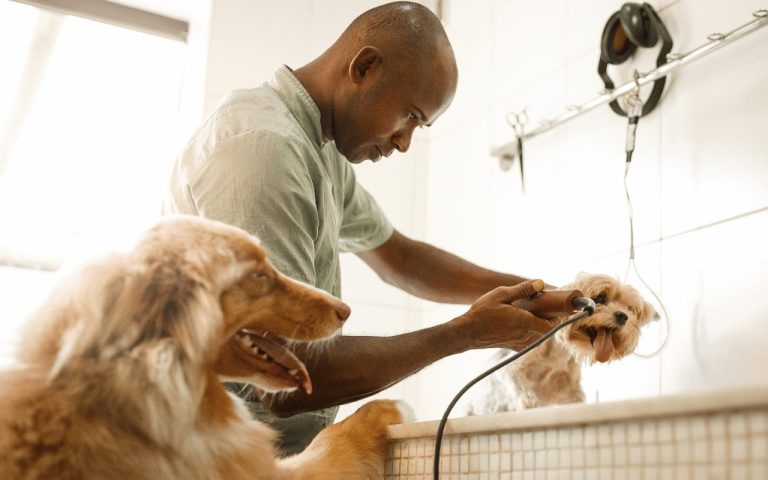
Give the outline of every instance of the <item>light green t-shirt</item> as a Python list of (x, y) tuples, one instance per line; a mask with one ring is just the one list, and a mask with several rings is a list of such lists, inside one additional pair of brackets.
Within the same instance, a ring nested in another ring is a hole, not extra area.
[[(174, 167), (169, 192), (163, 206), (164, 213), (182, 213), (198, 215), (240, 227), (258, 237), (273, 265), (287, 275), (315, 286), (337, 296), (341, 295), (339, 253), (365, 251), (378, 247), (392, 235), (393, 228), (373, 198), (357, 183), (352, 167), (331, 142), (323, 139), (319, 109), (289, 68), (285, 66), (277, 71), (273, 80), (255, 89), (235, 91), (228, 95), (187, 144)], [(272, 417), (258, 403), (246, 398), (254, 414), (284, 432), (282, 450), (287, 453), (299, 452), (319, 430), (333, 421), (337, 407), (283, 419)]]

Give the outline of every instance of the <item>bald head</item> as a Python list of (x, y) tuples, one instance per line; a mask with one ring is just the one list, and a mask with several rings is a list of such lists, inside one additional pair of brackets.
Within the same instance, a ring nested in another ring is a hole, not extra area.
[(390, 70), (390, 73), (402, 74), (396, 70), (402, 67), (427, 73), (438, 69), (443, 70), (454, 87), (458, 74), (455, 58), (450, 42), (439, 18), (428, 8), (418, 3), (401, 1), (386, 4), (367, 10), (354, 19), (329, 50), (330, 56), (348, 64), (363, 48), (372, 47), (378, 50), (386, 61), (399, 68)]
[(427, 8), (417, 3), (409, 2), (395, 2), (379, 6), (364, 12), (355, 19), (341, 35), (337, 43), (353, 48), (360, 48), (367, 45), (378, 45), (395, 48), (410, 55), (416, 55), (428, 58), (440, 53), (448, 54), (453, 59), (453, 54), (448, 38), (438, 17)]
[(321, 125), (326, 138), (335, 141), (337, 149), (351, 162), (358, 163), (367, 159), (375, 161), (397, 150), (403, 152), (408, 150), (414, 129), (429, 126), (449, 107), (456, 89), (458, 76), (455, 58), (450, 43), (439, 19), (427, 7), (411, 2), (395, 2), (376, 7), (361, 14), (348, 26), (331, 47), (315, 60), (295, 71), (297, 77), (317, 104), (321, 114)]

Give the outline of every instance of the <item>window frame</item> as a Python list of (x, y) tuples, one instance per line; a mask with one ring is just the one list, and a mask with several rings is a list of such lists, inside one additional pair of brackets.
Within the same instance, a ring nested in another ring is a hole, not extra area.
[(104, 0), (79, 0), (75, 2), (68, 0), (12, 0), (18, 2), (68, 15), (76, 16), (156, 35), (186, 43), (189, 30), (189, 23), (185, 21)]

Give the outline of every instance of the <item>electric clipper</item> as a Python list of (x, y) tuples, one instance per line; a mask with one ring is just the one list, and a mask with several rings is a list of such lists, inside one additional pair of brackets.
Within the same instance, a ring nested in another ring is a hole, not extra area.
[(514, 301), (513, 305), (530, 312), (540, 318), (550, 320), (561, 317), (568, 316), (582, 309), (591, 308), (594, 312), (594, 302), (584, 296), (584, 294), (578, 289), (571, 290), (544, 290), (539, 292), (528, 298)]

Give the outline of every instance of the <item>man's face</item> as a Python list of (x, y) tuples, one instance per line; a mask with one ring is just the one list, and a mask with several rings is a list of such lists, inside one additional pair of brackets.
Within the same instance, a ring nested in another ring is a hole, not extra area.
[(351, 163), (360, 163), (367, 159), (375, 162), (397, 150), (403, 152), (408, 151), (414, 130), (419, 127), (430, 126), (450, 105), (455, 91), (456, 79), (453, 69), (437, 60), (432, 60), (423, 65), (405, 65), (397, 71), (384, 69), (395, 66), (379, 63), (370, 68), (359, 82), (353, 85), (334, 118), (334, 139), (339, 150)]

